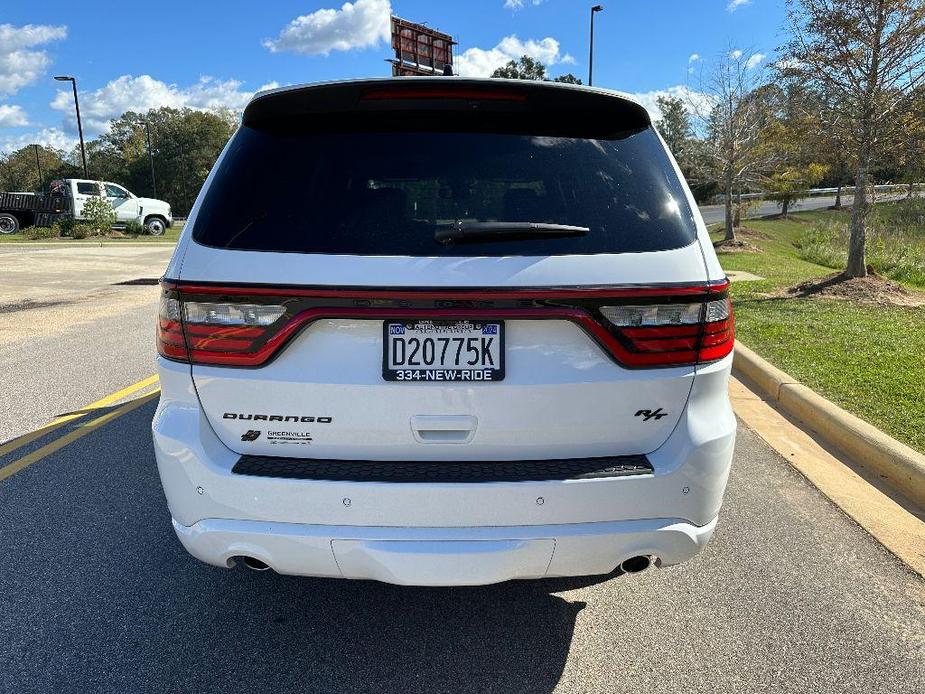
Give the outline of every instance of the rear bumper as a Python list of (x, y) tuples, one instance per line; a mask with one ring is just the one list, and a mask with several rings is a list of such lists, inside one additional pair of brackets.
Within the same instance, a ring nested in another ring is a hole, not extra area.
[(487, 483), (422, 482), (406, 483), (309, 480), (242, 475), (231, 472), (241, 457), (222, 444), (203, 415), (187, 366), (160, 360), (162, 397), (152, 425), (159, 473), (177, 533), (191, 554), (213, 565), (227, 566), (234, 555), (254, 556), (282, 573), (369, 578), (398, 583), (455, 585), (497, 582), (514, 578), (608, 574), (625, 558), (645, 553), (657, 557), (663, 565), (679, 563), (696, 554), (710, 538), (720, 508), (733, 453), (736, 423), (726, 391), (731, 357), (698, 370), (685, 411), (668, 440), (647, 456), (654, 472), (624, 477)]
[(214, 566), (231, 567), (236, 556), (255, 557), (282, 574), (374, 580), (401, 585), (457, 586), (491, 584), (513, 579), (596, 575), (609, 573), (625, 559), (643, 554), (658, 557), (660, 566), (680, 563), (694, 556), (707, 544), (715, 528), (716, 519), (701, 527), (677, 520), (640, 520), (541, 526), (461, 528), (398, 528), (310, 525), (219, 519), (204, 519), (188, 527), (172, 522), (184, 547), (195, 557)]

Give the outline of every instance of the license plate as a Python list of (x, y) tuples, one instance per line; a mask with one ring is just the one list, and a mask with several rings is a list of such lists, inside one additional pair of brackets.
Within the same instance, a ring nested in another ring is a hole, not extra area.
[(436, 320), (383, 321), (383, 376), (387, 381), (438, 382), (472, 382), (499, 381), (504, 378), (504, 321)]

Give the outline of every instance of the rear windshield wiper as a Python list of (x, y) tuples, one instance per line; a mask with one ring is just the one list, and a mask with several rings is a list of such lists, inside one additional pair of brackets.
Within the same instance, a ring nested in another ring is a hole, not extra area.
[(536, 238), (552, 238), (582, 236), (590, 232), (588, 227), (539, 222), (460, 222), (436, 230), (434, 237), (436, 241), (445, 244), (481, 241), (501, 241)]

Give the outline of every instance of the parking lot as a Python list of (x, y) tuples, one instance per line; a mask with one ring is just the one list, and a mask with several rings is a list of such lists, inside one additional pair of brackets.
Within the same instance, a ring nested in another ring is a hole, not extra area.
[(200, 564), (183, 550), (173, 533), (154, 463), (149, 424), (156, 404), (153, 333), (156, 288), (142, 282), (161, 275), (170, 248), (87, 247), (71, 257), (68, 249), (0, 249), (0, 370), (0, 441), (40, 432), (0, 446), (0, 470), (14, 468), (0, 483), (0, 692), (99, 691), (217, 691), (586, 692), (735, 692), (763, 690), (785, 692), (921, 692), (925, 674), (925, 583), (839, 510), (741, 422), (735, 462), (718, 531), (703, 554), (683, 566), (594, 580), (519, 582), (470, 589), (423, 589), (219, 569)]

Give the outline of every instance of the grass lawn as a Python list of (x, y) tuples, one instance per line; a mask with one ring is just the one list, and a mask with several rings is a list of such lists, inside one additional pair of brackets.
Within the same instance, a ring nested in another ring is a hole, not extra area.
[(141, 242), (148, 243), (170, 243), (175, 244), (183, 227), (183, 222), (176, 223), (161, 236), (151, 236), (146, 234), (121, 238), (104, 238), (94, 237), (83, 239), (61, 238), (39, 239), (28, 239), (22, 232), (8, 235), (0, 235), (0, 244), (5, 243), (54, 244), (111, 243)]
[(793, 220), (748, 220), (747, 227), (768, 235), (769, 239), (748, 238), (749, 242), (763, 249), (763, 253), (720, 253), (720, 262), (726, 270), (743, 270), (766, 278), (760, 281), (734, 282), (731, 291), (735, 307), (738, 338), (760, 355), (831, 400), (919, 451), (925, 451), (925, 306), (886, 308), (833, 299), (775, 298), (767, 294), (811, 278), (831, 274), (833, 269), (800, 259), (796, 245), (811, 224), (848, 218), (845, 212), (817, 211), (793, 214)]

